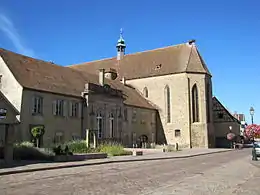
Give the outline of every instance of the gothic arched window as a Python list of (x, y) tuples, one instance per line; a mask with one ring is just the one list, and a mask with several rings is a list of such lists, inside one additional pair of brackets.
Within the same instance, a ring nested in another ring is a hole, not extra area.
[(210, 120), (210, 113), (211, 115), (210, 108), (210, 101), (212, 97), (211, 96), (210, 87), (210, 83), (207, 83), (206, 88), (206, 102), (207, 116), (207, 122), (210, 122), (211, 118)]
[(195, 83), (194, 86), (192, 88), (192, 112), (193, 122), (199, 122), (199, 104), (198, 91), (197, 86)]
[(148, 90), (146, 86), (143, 90), (144, 97), (148, 98)]
[(166, 109), (166, 119), (167, 123), (170, 123), (171, 121), (171, 110), (170, 95), (170, 89), (168, 85), (166, 85), (165, 90), (165, 95)]

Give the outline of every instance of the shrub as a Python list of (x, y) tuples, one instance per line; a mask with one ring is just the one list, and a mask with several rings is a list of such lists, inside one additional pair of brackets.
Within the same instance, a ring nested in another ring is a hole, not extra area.
[(21, 145), (17, 147), (14, 147), (14, 159), (17, 160), (48, 160), (52, 160), (52, 155), (46, 152), (35, 147), (25, 146)]
[(37, 127), (33, 127), (31, 130), (32, 137), (33, 136), (36, 140), (36, 146), (39, 147), (39, 141), (40, 137), (42, 137), (45, 132), (44, 127), (42, 126), (35, 126)]
[[(33, 143), (29, 142), (23, 142), (19, 143), (15, 143), (14, 145), (13, 156), (15, 160), (33, 160), (48, 161), (53, 159), (53, 155), (52, 154), (47, 152), (43, 149), (37, 148), (35, 148)], [(0, 158), (4, 158), (4, 148), (2, 147), (0, 147)]]
[(62, 148), (66, 148), (64, 147), (68, 146), (70, 152), (75, 153), (86, 153), (90, 152), (90, 149), (88, 148), (85, 140), (74, 140), (76, 141), (71, 141), (64, 144), (63, 144)]
[(106, 142), (108, 143), (103, 143), (98, 146), (97, 151), (99, 152), (106, 153), (110, 156), (118, 156), (127, 155), (131, 155), (132, 153), (133, 152), (129, 151), (124, 150), (124, 149), (123, 145), (119, 144), (115, 142), (110, 142), (112, 143)]

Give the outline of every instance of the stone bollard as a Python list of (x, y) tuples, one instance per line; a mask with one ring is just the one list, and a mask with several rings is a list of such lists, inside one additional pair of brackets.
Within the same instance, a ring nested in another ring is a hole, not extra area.
[(179, 150), (179, 146), (177, 142), (175, 145), (176, 152), (177, 151)]

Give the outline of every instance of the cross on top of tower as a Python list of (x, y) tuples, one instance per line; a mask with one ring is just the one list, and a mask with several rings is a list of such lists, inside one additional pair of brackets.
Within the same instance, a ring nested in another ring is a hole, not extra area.
[(120, 39), (122, 37), (123, 33), (123, 28), (121, 28), (120, 31)]
[(120, 48), (125, 48), (126, 47), (125, 42), (125, 40), (123, 38), (123, 30), (121, 27), (120, 32), (120, 37), (117, 42), (117, 48), (122, 47)]

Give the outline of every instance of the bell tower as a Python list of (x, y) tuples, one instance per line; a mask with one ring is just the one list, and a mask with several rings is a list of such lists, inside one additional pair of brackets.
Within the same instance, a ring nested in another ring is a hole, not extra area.
[(121, 27), (120, 32), (120, 37), (117, 42), (116, 49), (117, 47), (117, 60), (121, 60), (123, 57), (125, 53), (125, 47), (126, 49), (125, 40), (123, 38), (123, 30)]

